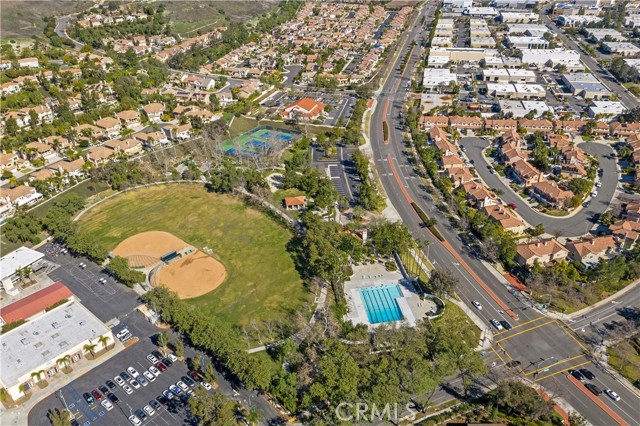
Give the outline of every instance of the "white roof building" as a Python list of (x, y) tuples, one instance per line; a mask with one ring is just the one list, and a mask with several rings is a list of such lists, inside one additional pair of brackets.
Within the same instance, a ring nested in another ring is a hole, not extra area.
[(603, 41), (606, 37), (614, 41), (625, 41), (627, 37), (623, 36), (618, 30), (607, 28), (589, 28), (588, 31), (588, 36), (598, 41)]
[(602, 22), (602, 18), (596, 16), (588, 15), (560, 15), (557, 20), (558, 25), (562, 26), (575, 27), (584, 26), (588, 24)]
[(503, 10), (500, 14), (501, 21), (504, 23), (535, 23), (539, 22), (539, 14), (532, 12), (505, 12)]
[(611, 53), (615, 53), (624, 56), (632, 56), (640, 54), (640, 49), (632, 43), (628, 42), (609, 42), (605, 41), (603, 43), (607, 51)]
[(44, 258), (44, 254), (26, 247), (21, 247), (0, 258), (0, 287), (9, 294), (17, 294), (17, 291), (13, 285), (13, 283), (17, 278), (16, 272), (22, 269), (29, 267)]
[(448, 69), (440, 69), (426, 68), (423, 73), (423, 86), (428, 89), (435, 89), (442, 85), (448, 85), (450, 82), (457, 83), (457, 74), (453, 73)]
[(591, 106), (588, 107), (588, 113), (591, 118), (596, 118), (597, 116), (601, 116), (605, 118), (608, 118), (619, 115), (623, 113), (627, 110), (622, 103), (615, 101), (593, 101)]
[(556, 49), (521, 49), (522, 53), (522, 62), (529, 65), (546, 66), (553, 66), (566, 63), (574, 62), (580, 62), (580, 56), (579, 52), (560, 48)]
[(482, 75), (483, 81), (492, 82), (509, 82), (513, 83), (518, 82), (531, 83), (535, 83), (536, 79), (536, 75), (534, 71), (518, 68), (503, 68), (493, 69), (489, 68), (482, 70)]
[(505, 114), (511, 114), (513, 118), (521, 118), (523, 117), (532, 111), (536, 111), (536, 115), (534, 118), (540, 118), (544, 112), (552, 110), (544, 101), (525, 101), (503, 100), (499, 100), (499, 110)]
[(465, 10), (463, 14), (474, 17), (494, 17), (498, 15), (498, 11), (492, 7), (471, 7)]
[(1, 335), (0, 340), (0, 383), (15, 400), (23, 396), (19, 388), (24, 384), (28, 388), (34, 384), (34, 377), (30, 374), (44, 370), (43, 380), (58, 373), (59, 367), (57, 360), (69, 354), (72, 364), (83, 358), (84, 351), (83, 347), (90, 341), (96, 343), (101, 336), (107, 336), (110, 344), (114, 342), (112, 332), (103, 323), (88, 310), (78, 302), (70, 301), (43, 314), (16, 328)]
[(542, 37), (524, 36), (508, 36), (507, 41), (510, 47), (521, 49), (546, 49), (550, 43)]

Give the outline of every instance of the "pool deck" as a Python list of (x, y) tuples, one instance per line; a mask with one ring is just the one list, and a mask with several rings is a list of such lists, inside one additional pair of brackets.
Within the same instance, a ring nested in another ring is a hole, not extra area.
[[(347, 313), (344, 320), (350, 320), (354, 324), (366, 324), (371, 330), (383, 324), (398, 325), (405, 323), (411, 326), (415, 326), (417, 320), (424, 318), (427, 313), (436, 310), (436, 304), (429, 299), (421, 300), (413, 285), (403, 277), (399, 271), (387, 271), (383, 264), (376, 263), (372, 265), (353, 266), (354, 274), (344, 284), (344, 289), (347, 302)], [(370, 324), (365, 306), (359, 293), (359, 288), (372, 287), (380, 287), (398, 283), (404, 297), (396, 299), (404, 317), (402, 321), (374, 324)]]

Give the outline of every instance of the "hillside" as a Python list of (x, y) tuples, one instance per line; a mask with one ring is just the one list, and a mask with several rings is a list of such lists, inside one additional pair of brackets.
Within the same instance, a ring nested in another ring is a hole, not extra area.
[(92, 1), (80, 1), (72, 0), (60, 1), (2, 0), (0, 7), (0, 36), (4, 41), (11, 38), (30, 38), (34, 35), (41, 36), (44, 25), (43, 18), (52, 15), (63, 15), (78, 12), (88, 8), (96, 2)]

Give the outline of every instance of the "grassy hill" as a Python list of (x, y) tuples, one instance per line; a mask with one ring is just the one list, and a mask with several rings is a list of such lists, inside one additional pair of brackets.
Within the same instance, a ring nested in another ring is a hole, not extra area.
[(30, 38), (34, 35), (41, 36), (44, 25), (43, 18), (52, 15), (64, 15), (81, 11), (90, 7), (96, 2), (92, 1), (60, 0), (58, 1), (40, 1), (24, 0), (20, 1), (10, 0), (3, 0), (1, 5), (0, 22), (0, 36), (4, 41), (12, 38), (21, 39)]

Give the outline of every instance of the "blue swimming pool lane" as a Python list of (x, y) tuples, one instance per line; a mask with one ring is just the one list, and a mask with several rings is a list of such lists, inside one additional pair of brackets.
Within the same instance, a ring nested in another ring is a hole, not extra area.
[(402, 320), (403, 316), (397, 301), (402, 295), (399, 285), (389, 285), (377, 287), (368, 287), (359, 289), (360, 296), (364, 304), (369, 322), (375, 324)]

